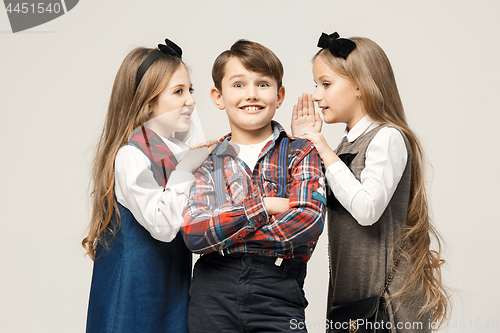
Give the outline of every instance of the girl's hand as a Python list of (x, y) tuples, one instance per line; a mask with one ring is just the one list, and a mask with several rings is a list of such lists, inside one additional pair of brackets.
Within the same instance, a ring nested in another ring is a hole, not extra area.
[(323, 161), (326, 169), (332, 164), (336, 162), (341, 161), (340, 159), (331, 148), (326, 141), (323, 134), (311, 131), (306, 131), (300, 138), (306, 139), (312, 142), (318, 152), (318, 153)]
[(315, 113), (314, 104), (311, 94), (304, 93), (301, 97), (298, 98), (298, 104), (293, 106), (292, 118), (291, 123), (292, 135), (296, 137), (301, 137), (307, 131), (320, 133), (322, 128), (322, 120), (319, 114)]
[(264, 201), (264, 205), (266, 209), (269, 216), (270, 216), (286, 212), (289, 208), (289, 199), (284, 198), (272, 197), (266, 197), (262, 200)]
[[(215, 140), (209, 140), (204, 142), (200, 142), (198, 143), (193, 145), (189, 145), (189, 149), (192, 150), (192, 149), (196, 149), (204, 147), (210, 148), (213, 144), (214, 145), (219, 141)], [(212, 149), (213, 151), (213, 148)]]
[(321, 132), (323, 122), (320, 116), (314, 110), (314, 104), (312, 99), (312, 95), (304, 93), (301, 97), (299, 97), (297, 105), (295, 105), (293, 109), (291, 127), (293, 136), (311, 141), (316, 148), (326, 168), (337, 161), (341, 161), (328, 144)]
[[(194, 146), (190, 146), (190, 150), (186, 153), (182, 159), (176, 167), (176, 170), (181, 170), (193, 173), (197, 170), (200, 166), (208, 157), (212, 151), (217, 146), (214, 144), (206, 146), (208, 142), (202, 144), (198, 144)], [(215, 141), (208, 141), (211, 142), (217, 142)]]

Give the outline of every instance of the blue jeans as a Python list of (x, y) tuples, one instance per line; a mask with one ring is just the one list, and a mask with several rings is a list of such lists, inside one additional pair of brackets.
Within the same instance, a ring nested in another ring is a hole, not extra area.
[(304, 295), (303, 286), (306, 273), (306, 264), (298, 259), (284, 260), (280, 267), (274, 264), (275, 259), (251, 254), (241, 254), (222, 256), (216, 253), (201, 256), (196, 263), (190, 290), (190, 298), (188, 318), (188, 327), (190, 333), (257, 332), (307, 332), (306, 329), (292, 329), (292, 322), (305, 322), (305, 309), (308, 303)]

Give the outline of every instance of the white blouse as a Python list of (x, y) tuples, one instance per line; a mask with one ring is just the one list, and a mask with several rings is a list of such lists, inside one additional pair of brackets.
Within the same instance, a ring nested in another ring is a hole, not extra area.
[[(194, 176), (189, 172), (178, 170), (172, 171), (165, 188), (159, 186), (154, 178), (150, 161), (146, 155), (136, 147), (129, 145), (125, 145), (118, 150), (115, 160), (115, 194), (118, 202), (131, 211), (136, 220), (146, 229), (150, 232), (151, 236), (158, 240), (168, 242), (173, 241), (183, 222), (182, 212), (185, 208), (190, 189), (194, 181)], [(177, 140), (170, 141), (161, 137), (179, 161), (183, 157), (188, 148), (185, 144)]]
[[(390, 127), (385, 127), (376, 134), (368, 146), (366, 153), (365, 167), (360, 175), (361, 182), (357, 180), (347, 166), (341, 161), (333, 163), (326, 171), (326, 178), (336, 198), (357, 221), (360, 225), (369, 226), (377, 222), (385, 210), (395, 191), (401, 178), (407, 163), (407, 149), (402, 135), (397, 129)], [(349, 131), (344, 134), (349, 142), (353, 141), (366, 131), (370, 131), (378, 125), (366, 116)]]

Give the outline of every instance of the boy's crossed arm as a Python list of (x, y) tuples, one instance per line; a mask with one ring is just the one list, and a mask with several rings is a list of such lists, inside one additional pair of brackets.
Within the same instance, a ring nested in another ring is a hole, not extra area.
[(207, 161), (198, 171), (196, 175), (196, 181), (191, 191), (191, 196), (184, 214), (184, 223), (182, 231), (186, 244), (191, 251), (202, 254), (217, 251), (221, 252), (225, 248), (234, 246), (230, 252), (271, 252), (275, 254), (301, 247), (317, 240), (323, 229), (325, 208), (324, 189), (324, 177), (321, 170), (321, 162), (316, 150), (311, 147), (305, 148), (295, 159), (291, 172), (291, 185), (289, 199), (290, 205), (288, 211), (270, 217), (265, 208), (263, 197), (253, 197), (245, 193), (246, 198), (240, 205), (234, 205), (230, 202), (217, 207), (212, 171), (212, 163)]

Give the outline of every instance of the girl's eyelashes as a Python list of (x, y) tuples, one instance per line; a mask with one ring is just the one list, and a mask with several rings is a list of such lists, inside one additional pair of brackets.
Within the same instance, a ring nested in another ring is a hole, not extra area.
[[(175, 90), (174, 89), (174, 94), (178, 95), (182, 95), (184, 91), (184, 89), (183, 88), (179, 88)], [(189, 88), (189, 92), (192, 94), (194, 91), (194, 89), (193, 88)]]
[[(324, 88), (328, 88), (331, 84), (330, 82), (325, 82), (327, 81), (321, 83), (321, 84)], [(315, 88), (318, 88), (318, 85), (315, 81), (314, 87), (315, 85)]]

